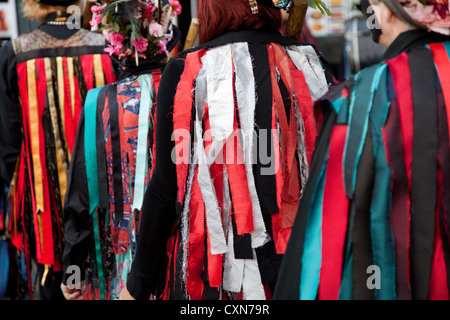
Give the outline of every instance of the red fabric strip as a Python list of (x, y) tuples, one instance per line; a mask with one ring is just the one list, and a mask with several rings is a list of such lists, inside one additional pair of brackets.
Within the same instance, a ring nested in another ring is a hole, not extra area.
[(346, 196), (343, 169), (343, 159), (348, 126), (337, 125), (333, 127), (329, 151), (329, 156), (326, 173), (323, 200), (322, 235), (322, 264), (320, 272), (320, 279), (318, 291), (318, 297), (322, 300), (333, 300), (338, 299), (339, 289), (341, 284), (342, 266), (345, 238), (347, 228), (348, 212), (348, 200)]
[(407, 169), (407, 174), (410, 187), (411, 181), (412, 152), (413, 146), (413, 105), (411, 87), (411, 79), (407, 54), (405, 52), (393, 59), (386, 61), (393, 76), (399, 107), (400, 118), (403, 138), (405, 153), (405, 162)]
[(65, 133), (65, 137), (67, 142), (69, 153), (71, 154), (75, 141), (76, 130), (76, 126), (74, 125), (74, 121), (72, 109), (71, 94), (69, 77), (67, 61), (67, 57), (62, 57), (63, 70), (64, 76), (64, 111)]
[[(428, 45), (433, 52), (433, 56), (439, 77), (440, 81), (446, 108), (447, 118), (450, 123), (450, 62), (448, 54), (445, 47), (442, 43), (433, 43)], [(449, 126), (449, 141), (450, 139), (450, 124)]]
[(206, 49), (190, 53), (186, 57), (184, 71), (180, 78), (174, 100), (174, 110), (173, 119), (174, 127), (175, 149), (177, 157), (176, 163), (177, 173), (178, 199), (178, 203), (183, 203), (186, 185), (186, 181), (189, 162), (190, 150), (190, 138), (191, 128), (192, 108), (194, 81), (198, 74), (202, 66), (201, 58), (207, 51)]
[(441, 224), (440, 217), (441, 206), (443, 202), (443, 174), (441, 165), (438, 166), (437, 179), (438, 192), (437, 199), (437, 206), (435, 214), (435, 223), (434, 246), (433, 260), (431, 274), (429, 296), (429, 300), (449, 300), (449, 291), (447, 279), (448, 275), (447, 274), (441, 230), (440, 228)]
[[(33, 223), (35, 235), (36, 251), (36, 258), (39, 259), (41, 258), (41, 249), (39, 244), (40, 242), (38, 224), (36, 210), (36, 200), (34, 192), (33, 175), (31, 170), (32, 166), (30, 165), (31, 159), (31, 148), (29, 130), (29, 110), (28, 88), (27, 65), (27, 61), (22, 63), (18, 64), (16, 68), (19, 80), (18, 85), (21, 99), (22, 115), (23, 126), (24, 134), (26, 158), (28, 162), (28, 174), (27, 178), (29, 179), (31, 198), (31, 202), (33, 213)], [(21, 210), (24, 210), (23, 206)]]
[(161, 72), (158, 68), (158, 70), (153, 70), (152, 73), (152, 79), (155, 92), (155, 97), (153, 100), (152, 115), (153, 113), (153, 123), (154, 123), (152, 135), (153, 135), (153, 139), (152, 154), (153, 157), (150, 172), (150, 179), (152, 175), (153, 174), (156, 156), (156, 134), (157, 112), (157, 108), (156, 97), (158, 92), (161, 79)]
[[(408, 204), (409, 197), (407, 191), (403, 187), (401, 192), (396, 191), (401, 186), (397, 186), (398, 181), (402, 180), (400, 170), (391, 160), (390, 152), (398, 152), (398, 150), (390, 150), (389, 147), (396, 149), (396, 145), (402, 145), (401, 135), (397, 137), (392, 131), (398, 124), (397, 120), (394, 116), (396, 115), (397, 106), (395, 101), (391, 104), (390, 115), (382, 131), (383, 140), (385, 147), (387, 159), (392, 171), (393, 191), (393, 199), (390, 211), (392, 231), (395, 240), (396, 262), (396, 275), (397, 299), (402, 300), (410, 300), (409, 253), (409, 247), (408, 243), (409, 239)], [(404, 162), (401, 157), (394, 154), (392, 158), (399, 162)]]
[(234, 130), (232, 135), (228, 139), (224, 147), (223, 152), (225, 159), (233, 206), (233, 212), (235, 216), (236, 226), (238, 235), (242, 235), (248, 233), (252, 233), (254, 230), (253, 217), (253, 211), (251, 198), (247, 180), (246, 170), (243, 157), (243, 150), (241, 146), (236, 116), (234, 119)]
[[(404, 52), (393, 59), (386, 61), (393, 77), (397, 97), (403, 142), (405, 158), (406, 171), (408, 182), (408, 188), (407, 209), (408, 221), (407, 225), (409, 231), (411, 224), (411, 201), (410, 197), (411, 185), (412, 158), (413, 146), (413, 108), (412, 93), (411, 76), (409, 66), (408, 56), (406, 52)], [(408, 254), (407, 256), (407, 275), (408, 287), (410, 284), (410, 259)], [(410, 233), (408, 230), (407, 251), (409, 253), (411, 241)]]
[(273, 100), (272, 109), (272, 131), (271, 131), (273, 142), (274, 151), (275, 171), (275, 176), (277, 195), (276, 194), (277, 204), (279, 211), (277, 214), (272, 215), (272, 225), (275, 247), (277, 254), (284, 254), (286, 250), (287, 245), (291, 232), (291, 228), (281, 228), (281, 194), (283, 187), (284, 181), (283, 172), (281, 168), (281, 158), (276, 118), (276, 110), (275, 103)]
[(94, 88), (94, 83), (93, 62), (93, 55), (91, 54), (89, 55), (84, 55), (80, 57), (82, 69), (83, 69), (83, 73), (86, 85), (88, 91)]
[(198, 180), (198, 169), (194, 178), (190, 206), (189, 229), (189, 238), (187, 247), (189, 251), (188, 255), (186, 288), (191, 300), (202, 300), (204, 287), (201, 277), (204, 269), (204, 242), (206, 234), (205, 225), (205, 208)]
[(278, 213), (277, 214), (273, 214), (271, 215), (272, 221), (272, 227), (275, 246), (276, 252), (278, 254), (284, 254), (286, 251), (287, 245), (291, 234), (292, 228), (282, 228), (281, 225), (281, 215), (282, 214)]
[(157, 69), (156, 70), (152, 70), (151, 75), (152, 73), (152, 79), (154, 84), (155, 92), (156, 96), (158, 92), (161, 79), (161, 70)]
[(297, 100), (302, 118), (303, 118), (305, 134), (305, 142), (308, 162), (311, 166), (311, 161), (318, 133), (314, 111), (314, 103), (311, 97), (304, 75), (302, 71), (297, 69), (290, 59), (290, 68), (294, 86), (296, 100)]
[[(283, 190), (281, 194), (282, 200), (281, 211), (282, 223), (283, 228), (292, 227), (297, 213), (298, 203), (300, 196), (300, 186), (298, 168), (298, 163), (295, 155), (297, 144), (297, 124), (293, 102), (293, 97), (292, 80), (290, 76), (289, 58), (282, 48), (277, 44), (267, 44), (268, 50), (269, 64), (271, 72), (272, 93), (275, 99), (275, 103), (281, 132), (281, 139), (282, 157), (284, 172), (284, 179)], [(282, 95), (277, 80), (275, 66), (277, 66), (281, 79), (289, 93), (291, 102), (289, 123), (288, 123)]]
[[(73, 119), (74, 117), (74, 123), (75, 131), (79, 130), (78, 129), (79, 120), (83, 106), (82, 105), (80, 93), (78, 78), (78, 76), (74, 76), (74, 82), (75, 86), (74, 90), (75, 100), (75, 105)], [(70, 150), (70, 156), (71, 154), (72, 149)]]
[(208, 275), (209, 283), (211, 287), (220, 288), (220, 287), (222, 283), (222, 272), (223, 260), (223, 256), (224, 255), (220, 254), (215, 255), (211, 254), (211, 249), (210, 240), (208, 236), (207, 238), (208, 252)]
[(112, 66), (110, 57), (106, 54), (101, 54), (101, 58), (103, 71), (106, 79), (106, 83), (110, 84), (115, 82), (116, 81), (116, 77), (112, 69)]
[[(43, 246), (42, 259), (38, 262), (51, 265), (54, 264), (53, 234), (52, 221), (52, 215), (50, 201), (50, 193), (48, 181), (49, 181), (46, 162), (46, 148), (44, 128), (42, 121), (39, 127), (39, 135), (40, 155), (42, 170), (42, 174), (44, 201), (44, 210), (41, 214), (42, 224), (42, 232)], [(46, 91), (47, 87), (46, 82), (46, 75), (44, 59), (36, 59), (36, 71), (38, 76), (36, 80), (36, 88), (39, 93), (37, 97), (39, 119), (44, 119), (44, 112), (46, 101)]]
[(23, 208), (25, 185), (25, 170), (24, 163), (25, 159), (24, 150), (24, 146), (22, 143), (18, 170), (13, 191), (11, 203), (11, 211), (9, 225), (10, 237), (11, 241), (16, 248), (21, 251), (24, 252), (26, 245), (24, 245), (24, 240), (19, 229), (18, 231), (19, 222), (22, 221), (23, 212), (24, 208)]

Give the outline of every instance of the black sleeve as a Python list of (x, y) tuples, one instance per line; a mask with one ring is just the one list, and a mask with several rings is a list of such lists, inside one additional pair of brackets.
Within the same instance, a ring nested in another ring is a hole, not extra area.
[(21, 110), (19, 97), (18, 78), (16, 68), (16, 59), (11, 41), (10, 41), (0, 48), (0, 185), (8, 186), (12, 178), (15, 169), (15, 165), (21, 149)]
[(80, 116), (80, 120), (75, 143), (72, 154), (72, 159), (69, 167), (68, 178), (68, 182), (65, 199), (64, 214), (64, 231), (65, 243), (63, 255), (63, 283), (66, 284), (68, 278), (72, 274), (66, 274), (67, 269), (71, 264), (80, 267), (81, 273), (81, 279), (84, 279), (84, 274), (83, 265), (87, 257), (91, 239), (91, 218), (89, 212), (89, 196), (87, 186), (86, 170), (84, 156), (84, 113), (82, 112)]
[(139, 229), (136, 254), (127, 283), (127, 289), (135, 299), (149, 299), (150, 294), (163, 293), (166, 270), (166, 246), (177, 219), (176, 214), (177, 185), (176, 174), (176, 166), (170, 157), (175, 144), (172, 140), (173, 124), (173, 107), (176, 90), (183, 68), (181, 60), (171, 59), (162, 75), (157, 100), (155, 163), (153, 175), (145, 195)]

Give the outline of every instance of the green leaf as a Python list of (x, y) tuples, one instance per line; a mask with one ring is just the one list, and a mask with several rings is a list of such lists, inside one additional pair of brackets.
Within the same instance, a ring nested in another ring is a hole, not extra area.
[(120, 26), (115, 20), (113, 23), (113, 28), (114, 32), (119, 32), (120, 30)]

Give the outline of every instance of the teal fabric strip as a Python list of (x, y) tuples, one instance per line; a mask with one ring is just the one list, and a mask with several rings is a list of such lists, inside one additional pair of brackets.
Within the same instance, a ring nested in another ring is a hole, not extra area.
[(353, 298), (353, 280), (352, 282), (353, 270), (352, 266), (353, 260), (353, 254), (350, 254), (350, 256), (344, 270), (343, 277), (342, 281), (338, 298), (340, 300), (352, 300)]
[(96, 120), (97, 102), (98, 96), (102, 88), (95, 88), (89, 91), (86, 98), (84, 107), (85, 119), (85, 133), (84, 137), (85, 151), (85, 160), (89, 197), (89, 211), (91, 215), (99, 205), (99, 193), (97, 169), (97, 160), (96, 135)]
[(384, 147), (380, 147), (375, 158), (375, 169), (376, 171), (371, 208), (371, 233), (373, 257), (374, 265), (380, 267), (381, 272), (380, 276), (381, 282), (381, 289), (375, 289), (375, 298), (382, 300), (392, 300), (396, 299), (396, 288), (395, 251), (394, 240), (391, 228), (390, 221), (391, 194), (390, 190), (391, 182), (391, 169), (389, 165)]
[(95, 209), (92, 214), (93, 224), (94, 222), (93, 231), (94, 229), (95, 249), (96, 253), (97, 271), (98, 275), (99, 287), (100, 296), (99, 300), (104, 300), (105, 298), (105, 282), (103, 270), (102, 255), (101, 251), (100, 230), (98, 220), (98, 211), (99, 210)]
[(372, 132), (372, 136), (374, 148), (375, 166), (375, 178), (371, 206), (371, 232), (373, 259), (373, 263), (380, 268), (381, 289), (374, 289), (375, 299), (384, 300), (392, 300), (396, 299), (395, 244), (390, 221), (391, 197), (391, 168), (388, 162), (386, 152), (384, 139), (381, 133), (386, 120), (390, 105), (387, 92), (387, 69), (383, 68), (383, 73), (378, 82), (380, 88), (374, 98), (374, 106), (371, 116)]
[(447, 54), (450, 58), (450, 42), (443, 42), (444, 47), (446, 48)]
[(373, 97), (378, 85), (379, 80), (381, 75), (387, 66), (386, 64), (372, 66), (363, 70), (355, 76), (355, 87), (352, 93), (351, 103), (349, 109), (349, 129), (344, 154), (344, 178), (347, 197), (351, 200), (353, 197), (356, 179), (356, 171), (363, 148), (367, 132), (369, 120), (369, 116), (373, 103)]
[(345, 104), (347, 100), (347, 97), (345, 97), (341, 95), (340, 97), (335, 100), (331, 103), (333, 108), (338, 116), (340, 113), (341, 108), (345, 105)]
[(102, 87), (91, 89), (88, 93), (85, 102), (84, 110), (85, 116), (85, 133), (84, 137), (85, 149), (85, 159), (89, 198), (89, 209), (92, 216), (95, 248), (99, 286), (100, 296), (100, 300), (104, 300), (105, 296), (105, 285), (102, 260), (100, 234), (98, 219), (98, 214), (97, 210), (99, 206), (99, 191), (97, 169), (96, 129), (97, 99)]
[(149, 120), (149, 115), (151, 110), (153, 98), (152, 85), (152, 78), (150, 74), (139, 75), (138, 80), (140, 85), (141, 93), (139, 116), (138, 138), (136, 162), (135, 185), (134, 190), (133, 203), (132, 205), (133, 209), (141, 210), (145, 190), (145, 180), (147, 173), (147, 156), (148, 152), (147, 147), (148, 142)]
[(302, 268), (300, 278), (300, 291), (299, 300), (312, 300), (316, 299), (320, 278), (320, 273), (322, 258), (322, 211), (323, 199), (325, 180), (326, 162), (325, 162), (319, 177), (311, 204), (310, 212), (308, 213), (308, 217), (306, 229), (304, 248), (302, 259)]

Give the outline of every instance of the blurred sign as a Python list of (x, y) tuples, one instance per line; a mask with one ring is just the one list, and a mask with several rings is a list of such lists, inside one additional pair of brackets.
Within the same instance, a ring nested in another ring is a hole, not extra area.
[(322, 14), (319, 9), (315, 9), (309, 8), (306, 17), (306, 22), (313, 36), (317, 37), (333, 35), (343, 35), (346, 29), (346, 22), (352, 15), (355, 9), (353, 0), (323, 0), (323, 1), (334, 15), (328, 17), (326, 14)]
[(0, 41), (12, 39), (18, 37), (18, 24), (17, 19), (16, 0), (0, 0)]

